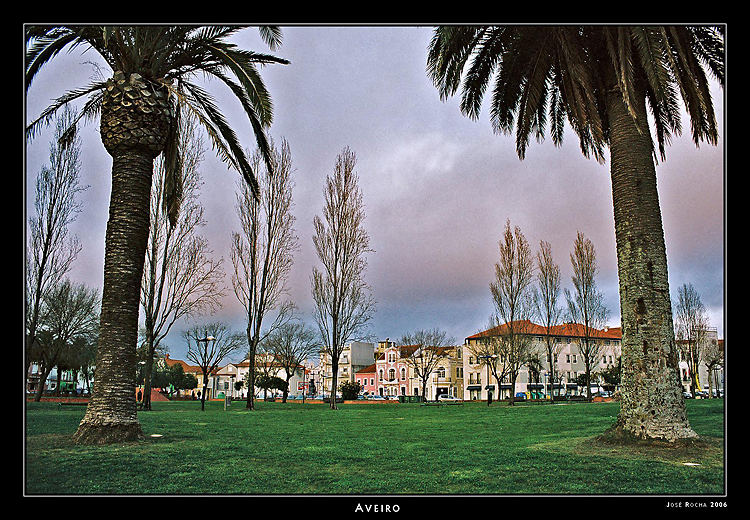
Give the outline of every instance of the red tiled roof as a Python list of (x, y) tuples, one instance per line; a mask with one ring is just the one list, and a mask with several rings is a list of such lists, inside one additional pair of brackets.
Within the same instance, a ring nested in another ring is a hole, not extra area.
[[(584, 326), (577, 323), (565, 323), (565, 324), (554, 326), (550, 328), (550, 335), (555, 336), (584, 337)], [(534, 335), (547, 335), (547, 329), (528, 320), (522, 320), (513, 323), (518, 325), (518, 332), (523, 334)], [(612, 327), (601, 330), (592, 329), (591, 337), (600, 338), (621, 339), (622, 335), (621, 327)], [(503, 324), (465, 338), (467, 339), (478, 339), (484, 337), (498, 336), (508, 329), (508, 324)]]
[(182, 365), (184, 373), (192, 373), (201, 372), (200, 367), (187, 364), (187, 363), (181, 360), (171, 359), (168, 354), (166, 354), (164, 360), (167, 366), (173, 366), (177, 364)]
[(376, 364), (372, 364), (356, 372), (356, 374), (373, 373), (377, 372), (376, 371)]

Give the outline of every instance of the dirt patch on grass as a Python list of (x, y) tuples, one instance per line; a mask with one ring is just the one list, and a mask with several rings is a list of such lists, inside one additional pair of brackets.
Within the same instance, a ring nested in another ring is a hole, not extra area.
[(623, 433), (617, 429), (612, 429), (602, 434), (588, 439), (579, 446), (579, 450), (585, 453), (595, 453), (600, 454), (607, 452), (612, 455), (624, 458), (645, 458), (677, 464), (697, 464), (709, 466), (723, 466), (723, 457), (724, 453), (723, 438), (704, 437), (671, 441), (652, 439), (639, 439)]
[(710, 437), (671, 442), (654, 440), (642, 440), (629, 437), (625, 438), (607, 433), (591, 437), (567, 438), (550, 442), (536, 444), (530, 447), (534, 449), (540, 449), (550, 453), (567, 453), (583, 457), (607, 457), (624, 460), (640, 460), (659, 461), (670, 464), (679, 465), (697, 465), (714, 468), (724, 467), (724, 452), (723, 439)]

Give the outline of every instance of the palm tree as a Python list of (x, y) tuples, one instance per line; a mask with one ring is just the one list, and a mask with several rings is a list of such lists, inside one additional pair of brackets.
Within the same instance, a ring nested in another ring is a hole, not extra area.
[(703, 26), (638, 27), (596, 26), (523, 26), (489, 27), (437, 27), (429, 47), (427, 69), (443, 100), (461, 90), (461, 112), (477, 119), (487, 86), (492, 79), (491, 120), (495, 133), (515, 133), (517, 154), (523, 159), (531, 135), (541, 142), (549, 125), (553, 144), (561, 145), (565, 119), (578, 136), (583, 154), (604, 163), (604, 149), (609, 148), (617, 250), (621, 313), (623, 330), (622, 403), (615, 430), (639, 438), (677, 439), (695, 437), (687, 418), (678, 381), (677, 360), (668, 287), (666, 253), (655, 175), (656, 149), (649, 127), (648, 106), (662, 161), (672, 134), (681, 134), (680, 97), (688, 110), (694, 143), (717, 143), (718, 135), (706, 71), (724, 85), (724, 52), (723, 29)]
[[(99, 117), (102, 142), (113, 160), (109, 219), (106, 232), (104, 278), (94, 392), (86, 413), (74, 437), (79, 443), (107, 443), (141, 438), (142, 432), (136, 416), (135, 387), (139, 297), (149, 226), (149, 203), (154, 158), (163, 152), (169, 174), (163, 203), (174, 224), (181, 198), (180, 165), (177, 142), (180, 114), (189, 110), (205, 128), (220, 158), (239, 172), (257, 194), (255, 176), (235, 134), (218, 109), (211, 95), (192, 80), (198, 74), (220, 80), (238, 99), (253, 129), (258, 146), (270, 164), (265, 131), (272, 121), (272, 104), (256, 67), (268, 64), (289, 62), (278, 57), (242, 50), (225, 40), (242, 28), (233, 26), (32, 26), (26, 28), (26, 87), (27, 91), (39, 70), (65, 48), (81, 47), (95, 50), (113, 71), (112, 77), (66, 93), (57, 99), (27, 127), (27, 136), (31, 138), (40, 126), (46, 124), (59, 108), (82, 97), (88, 99), (63, 139), (75, 134), (77, 121)], [(260, 27), (261, 36), (273, 51), (281, 42), (281, 31), (275, 27)]]

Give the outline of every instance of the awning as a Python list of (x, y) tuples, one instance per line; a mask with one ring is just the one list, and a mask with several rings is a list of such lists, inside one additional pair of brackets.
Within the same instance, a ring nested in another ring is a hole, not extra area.
[(480, 390), (482, 389), (481, 385), (469, 385), (465, 388), (467, 388), (467, 390)]

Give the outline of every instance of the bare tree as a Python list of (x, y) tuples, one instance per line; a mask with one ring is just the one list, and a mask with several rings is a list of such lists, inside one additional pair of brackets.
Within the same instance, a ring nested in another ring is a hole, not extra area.
[(694, 396), (699, 383), (698, 367), (703, 360), (706, 332), (708, 325), (708, 316), (699, 294), (692, 284), (683, 284), (678, 290), (678, 299), (674, 307), (675, 327), (675, 334), (682, 357), (688, 364), (690, 372), (691, 392)]
[[(532, 254), (528, 242), (518, 226), (512, 230), (508, 219), (503, 236), (499, 243), (500, 260), (495, 266), (495, 280), (489, 284), (495, 310), (495, 318), (497, 325), (497, 348), (500, 362), (505, 365), (504, 370), (511, 384), (512, 394), (515, 390), (515, 384), (521, 369), (525, 363), (533, 346), (530, 333), (531, 318), (533, 314), (533, 306), (531, 292), (534, 266)], [(513, 395), (511, 396), (510, 405), (514, 403)]]
[(283, 391), (282, 402), (286, 402), (289, 389), (289, 382), (293, 374), (302, 367), (302, 363), (312, 354), (317, 352), (318, 346), (315, 333), (302, 322), (298, 321), (290, 321), (282, 325), (266, 338), (266, 342), (268, 349), (285, 373), (285, 380), (287, 384), (287, 389)]
[[(220, 299), (223, 295), (221, 260), (213, 259), (206, 238), (197, 235), (198, 228), (204, 225), (203, 208), (199, 200), (199, 192), (202, 182), (198, 167), (203, 158), (204, 148), (202, 140), (196, 133), (194, 120), (181, 116), (178, 145), (179, 167), (176, 174), (168, 175), (163, 154), (156, 159), (151, 197), (149, 242), (147, 247), (140, 300), (144, 312), (143, 341), (144, 381), (143, 410), (151, 410), (151, 376), (155, 356), (163, 339), (178, 320), (212, 312), (220, 305)], [(168, 184), (177, 178), (178, 189), (172, 189)], [(178, 197), (169, 197), (173, 193), (177, 193)]]
[(233, 333), (226, 324), (219, 322), (215, 322), (204, 325), (196, 325), (183, 332), (183, 336), (187, 343), (188, 348), (186, 356), (201, 369), (203, 377), (203, 386), (201, 394), (201, 409), (205, 410), (205, 401), (209, 375), (213, 373), (227, 357), (243, 349), (247, 345), (246, 338), (243, 334)]
[(71, 348), (78, 338), (87, 338), (95, 335), (97, 331), (99, 312), (99, 300), (97, 291), (89, 288), (82, 284), (75, 284), (66, 279), (45, 293), (44, 312), (40, 321), (37, 337), (40, 348), (40, 376), (35, 396), (35, 401), (40, 401), (46, 380), (52, 368), (56, 366), (63, 358), (66, 350)]
[(43, 166), (35, 183), (35, 215), (29, 218), (29, 241), (26, 248), (25, 305), (25, 370), (27, 375), (33, 359), (32, 350), (37, 344), (36, 336), (45, 295), (63, 279), (82, 248), (76, 236), (69, 236), (68, 226), (76, 219), (82, 205), (76, 201), (76, 196), (87, 188), (79, 185), (80, 157), (80, 138), (65, 132), (77, 115), (66, 107), (56, 122), (54, 140), (50, 143), (49, 166)]
[(324, 352), (331, 360), (333, 376), (330, 404), (332, 409), (337, 409), (335, 396), (339, 358), (347, 342), (357, 339), (357, 335), (361, 334), (374, 313), (375, 302), (363, 277), (367, 265), (365, 254), (372, 251), (369, 245), (369, 236), (363, 226), (365, 216), (362, 195), (354, 169), (356, 162), (356, 155), (347, 147), (337, 156), (334, 173), (327, 177), (324, 193), (323, 219), (315, 215), (313, 243), (319, 259), (323, 265), (321, 270), (313, 266), (312, 280), (312, 293), (315, 304), (314, 317), (320, 333)]
[(609, 316), (609, 312), (604, 303), (603, 294), (598, 290), (596, 279), (598, 268), (594, 244), (579, 231), (570, 257), (573, 270), (572, 280), (574, 288), (573, 292), (565, 289), (569, 320), (582, 326), (579, 344), (579, 350), (583, 360), (585, 369), (587, 390), (587, 398), (591, 400), (591, 376), (593, 367), (598, 360), (604, 344), (594, 338), (598, 335), (598, 330), (604, 327)]
[[(280, 150), (270, 143), (271, 165), (270, 169), (264, 162), (260, 153), (256, 151), (252, 158), (252, 169), (257, 172), (259, 183), (259, 196), (255, 197), (248, 185), (242, 184), (237, 199), (237, 211), (240, 219), (242, 232), (232, 232), (232, 262), (235, 270), (232, 279), (235, 295), (245, 309), (247, 321), (248, 360), (250, 364), (246, 409), (254, 410), (255, 365), (256, 351), (264, 336), (272, 332), (291, 317), (294, 307), (292, 302), (281, 300), (286, 291), (285, 284), (293, 263), (293, 253), (298, 249), (298, 240), (293, 227), (295, 219), (292, 213), (292, 160), (288, 143), (283, 139)], [(278, 311), (274, 322), (263, 333), (264, 319), (274, 310)]]
[[(508, 370), (509, 366), (505, 364), (505, 358), (502, 351), (500, 338), (498, 334), (498, 326), (497, 319), (491, 315), (488, 325), (486, 329), (487, 333), (481, 335), (475, 343), (470, 344), (469, 351), (476, 357), (480, 364), (486, 368), (488, 372), (496, 380), (498, 391), (497, 396), (498, 400), (502, 397), (501, 386), (508, 376)], [(487, 386), (490, 382), (488, 376)], [(489, 395), (488, 397), (488, 406), (489, 404)]]
[(562, 349), (562, 343), (556, 342), (552, 334), (552, 329), (559, 324), (562, 317), (562, 309), (558, 303), (561, 291), (560, 280), (560, 268), (553, 260), (550, 243), (540, 240), (540, 248), (536, 256), (536, 273), (537, 287), (534, 287), (533, 296), (535, 311), (546, 331), (545, 339), (546, 355), (550, 373), (550, 381), (552, 385), (551, 393), (554, 394), (554, 385), (556, 381), (556, 357)]
[(449, 357), (449, 347), (455, 342), (454, 338), (448, 336), (446, 332), (436, 328), (428, 330), (418, 330), (404, 335), (399, 342), (405, 347), (417, 347), (405, 359), (420, 383), (422, 397), (426, 400), (426, 390), (430, 377), (437, 368), (441, 361)]

